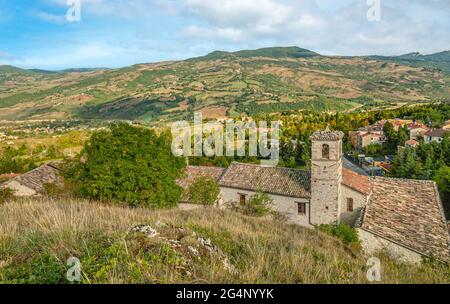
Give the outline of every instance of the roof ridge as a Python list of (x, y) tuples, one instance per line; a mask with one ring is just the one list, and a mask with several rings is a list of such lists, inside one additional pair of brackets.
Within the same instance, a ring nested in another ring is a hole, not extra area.
[(386, 180), (397, 181), (410, 182), (414, 182), (428, 184), (436, 184), (436, 182), (432, 180), (427, 180), (413, 179), (401, 178), (387, 177), (373, 176), (369, 176), (369, 179), (372, 180)]
[(240, 165), (244, 165), (257, 167), (264, 168), (273, 168), (281, 170), (297, 171), (302, 172), (309, 173), (312, 171), (308, 170), (301, 169), (295, 168), (282, 167), (272, 166), (264, 166), (260, 164), (248, 163), (244, 163), (233, 161), (229, 167), (234, 164)]

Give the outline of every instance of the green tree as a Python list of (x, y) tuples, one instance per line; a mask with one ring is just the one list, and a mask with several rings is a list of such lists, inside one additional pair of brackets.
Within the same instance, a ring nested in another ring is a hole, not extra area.
[(259, 190), (256, 194), (251, 197), (244, 207), (244, 214), (251, 215), (259, 216), (263, 216), (270, 212), (271, 208), (273, 204), (273, 199), (267, 194), (260, 191)]
[(122, 202), (132, 206), (169, 207), (177, 204), (182, 193), (182, 188), (176, 184), (176, 179), (180, 177), (186, 165), (184, 158), (177, 158), (171, 152), (171, 139), (169, 133), (164, 133), (158, 136), (153, 130), (131, 126), (124, 123), (119, 123), (110, 125), (110, 130), (96, 132), (86, 144), (77, 161), (67, 163), (64, 172), (66, 178), (77, 182), (80, 194), (87, 197), (104, 201)]
[(446, 209), (447, 213), (450, 213), (450, 167), (448, 166), (443, 166), (435, 173), (434, 180), (437, 184), (440, 192), (441, 194), (442, 200)]
[(208, 205), (213, 205), (217, 203), (219, 198), (220, 190), (219, 186), (216, 180), (212, 178), (208, 177), (201, 177), (194, 181), (194, 183), (188, 188), (190, 202), (195, 204)]

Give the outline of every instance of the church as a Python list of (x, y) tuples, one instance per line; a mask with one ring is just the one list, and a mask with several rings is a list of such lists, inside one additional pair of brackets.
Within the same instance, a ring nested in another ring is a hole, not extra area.
[[(336, 224), (345, 223), (357, 229), (363, 248), (368, 255), (385, 249), (393, 256), (398, 259), (416, 263), (420, 263), (425, 256), (443, 261), (450, 261), (450, 238), (443, 207), (436, 184), (432, 181), (409, 180), (368, 176), (344, 157), (342, 145), (344, 134), (339, 131), (327, 130), (314, 132), (311, 137), (312, 147), (311, 171), (246, 164), (234, 162), (227, 169), (211, 167), (200, 167), (188, 166), (185, 179), (178, 182), (185, 189), (198, 178), (207, 176), (218, 180), (221, 192), (219, 207), (224, 208), (231, 202), (244, 204), (255, 194), (261, 191), (270, 195), (274, 201), (273, 209), (281, 214), (289, 223), (311, 228), (323, 224)], [(188, 203), (187, 199), (183, 198), (184, 202)]]

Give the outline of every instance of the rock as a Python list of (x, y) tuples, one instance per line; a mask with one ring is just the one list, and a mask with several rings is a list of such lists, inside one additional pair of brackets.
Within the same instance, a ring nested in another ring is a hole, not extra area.
[(151, 238), (155, 237), (159, 235), (158, 231), (150, 226), (146, 225), (140, 225), (132, 228), (130, 230), (131, 233), (142, 233), (146, 235)]

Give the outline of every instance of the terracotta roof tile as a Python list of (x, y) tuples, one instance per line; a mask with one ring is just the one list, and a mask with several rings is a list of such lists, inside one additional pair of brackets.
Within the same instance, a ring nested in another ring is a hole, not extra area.
[(435, 182), (429, 181), (409, 180), (375, 177), (370, 179), (372, 186), (372, 194), (369, 199), (369, 203), (364, 213), (361, 224), (361, 228), (397, 243), (403, 246), (425, 255), (434, 256), (442, 260), (449, 260), (449, 235), (443, 209)]
[(370, 184), (368, 176), (361, 175), (357, 173), (347, 169), (343, 168), (342, 175), (342, 184), (363, 194), (368, 195), (370, 194), (371, 190)]

